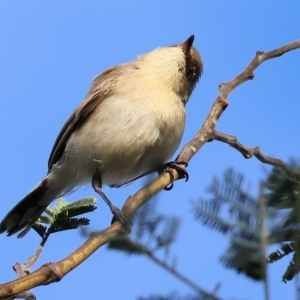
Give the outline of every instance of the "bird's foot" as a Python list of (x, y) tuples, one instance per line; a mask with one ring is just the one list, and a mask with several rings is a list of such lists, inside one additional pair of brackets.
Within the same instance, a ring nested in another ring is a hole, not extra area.
[[(179, 174), (180, 178), (185, 178), (186, 180), (184, 181), (188, 181), (189, 177), (188, 173), (186, 170), (187, 165), (188, 167), (188, 163), (183, 161), (171, 161), (173, 162), (169, 162), (164, 165), (164, 172), (168, 172), (170, 175), (173, 182), (174, 178), (174, 168)], [(163, 189), (168, 191), (171, 190), (173, 187), (173, 183), (170, 184), (170, 185)], [(181, 166), (184, 165), (184, 167)]]
[(122, 224), (122, 225), (126, 230), (130, 232), (132, 225), (132, 221), (123, 213), (122, 213), (120, 209), (113, 205), (110, 208), (113, 215), (113, 217), (111, 223), (112, 224), (117, 221)]

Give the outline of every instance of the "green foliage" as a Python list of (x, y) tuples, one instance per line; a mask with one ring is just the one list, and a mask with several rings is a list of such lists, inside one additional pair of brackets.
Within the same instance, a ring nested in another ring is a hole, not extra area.
[(286, 171), (278, 167), (274, 167), (268, 176), (266, 183), (268, 201), (268, 205), (279, 210), (283, 210), (287, 212), (285, 219), (282, 224), (283, 229), (278, 234), (279, 236), (279, 240), (282, 244), (280, 248), (268, 255), (268, 259), (270, 263), (277, 261), (293, 252), (292, 258), (285, 272), (282, 277), (282, 281), (286, 282), (293, 279), (295, 275), (299, 273), (300, 269), (300, 215), (300, 173), (299, 162), (292, 160), (289, 165), (290, 166)]
[(43, 239), (53, 233), (66, 230), (75, 229), (81, 226), (89, 225), (89, 219), (83, 217), (78, 219), (77, 216), (91, 212), (96, 209), (96, 199), (93, 197), (88, 197), (71, 203), (67, 202), (62, 198), (59, 199), (52, 208), (48, 207), (45, 211), (45, 214), (42, 215), (34, 225), (33, 228)]
[[(283, 281), (291, 280), (300, 270), (299, 250), (300, 200), (300, 172), (299, 165), (294, 160), (287, 168), (273, 167), (261, 187), (261, 195), (254, 197), (245, 187), (244, 176), (230, 169), (225, 172), (222, 179), (214, 178), (208, 189), (210, 197), (205, 200), (201, 199), (196, 202), (192, 203), (192, 210), (195, 218), (203, 224), (222, 233), (230, 236), (230, 243), (226, 251), (221, 255), (220, 260), (225, 267), (234, 269), (245, 274), (255, 280), (261, 280), (265, 278), (265, 264), (275, 262), (292, 253), (293, 257), (283, 276)], [(265, 246), (280, 243), (282, 247), (265, 257)]]
[(247, 275), (256, 280), (261, 279), (264, 277), (263, 264), (264, 255), (260, 250), (260, 239), (259, 232), (260, 224), (259, 219), (258, 202), (244, 187), (244, 179), (243, 175), (236, 172), (231, 168), (225, 171), (222, 179), (214, 178), (208, 189), (208, 191), (211, 197), (207, 200), (200, 199), (196, 203), (192, 203), (192, 210), (195, 218), (205, 225), (224, 234), (228, 234), (231, 238), (229, 247), (220, 258), (221, 263), (228, 268), (232, 268)]
[[(109, 243), (109, 248), (112, 249), (122, 251), (128, 254), (141, 254), (145, 255), (151, 260), (186, 284), (194, 290), (194, 295), (179, 296), (175, 293), (166, 296), (158, 295), (153, 295), (146, 297), (140, 297), (139, 300), (195, 300), (219, 300), (213, 293), (208, 293), (178, 271), (175, 264), (176, 259), (170, 255), (170, 248), (175, 242), (179, 227), (179, 219), (173, 216), (167, 216), (157, 212), (157, 198), (152, 198), (138, 210), (133, 221), (132, 239), (127, 236), (120, 236), (116, 238)], [(164, 258), (162, 260), (158, 255), (162, 253), (164, 254)]]
[[(266, 182), (266, 187), (269, 192), (268, 195), (268, 206), (280, 209), (295, 208), (300, 205), (299, 190), (300, 192), (300, 173), (299, 162), (297, 163), (294, 159), (289, 163), (291, 170), (284, 170), (278, 167), (274, 167), (268, 175)], [(294, 218), (290, 223), (293, 223)], [(296, 218), (298, 220), (300, 219)]]
[(117, 250), (125, 251), (131, 254), (134, 253), (138, 254), (150, 252), (163, 249), (167, 253), (170, 247), (175, 242), (180, 223), (178, 218), (173, 216), (168, 216), (163, 214), (159, 214), (156, 209), (156, 199), (152, 198), (138, 210), (133, 221), (132, 240), (122, 237), (116, 239), (109, 244), (109, 248)]

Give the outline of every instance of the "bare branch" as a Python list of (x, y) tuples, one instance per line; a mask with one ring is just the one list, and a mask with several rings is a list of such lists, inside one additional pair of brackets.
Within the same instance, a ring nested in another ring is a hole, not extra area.
[(263, 193), (264, 187), (263, 183), (261, 183), (260, 186), (260, 192), (258, 204), (259, 214), (259, 227), (260, 245), (260, 249), (263, 255), (261, 257), (261, 261), (263, 272), (264, 291), (265, 295), (265, 300), (270, 300), (270, 296), (269, 281), (267, 269), (267, 262), (265, 258), (266, 256), (266, 250), (268, 246), (267, 231), (265, 222), (266, 220), (266, 203), (265, 194)]
[[(43, 247), (39, 246), (35, 254), (29, 257), (26, 263), (22, 265), (18, 262), (14, 264), (13, 268), (14, 270), (17, 274), (18, 278), (21, 278), (31, 273), (30, 267), (31, 269), (32, 265), (36, 263), (40, 254), (41, 254)], [(28, 289), (29, 290), (24, 291), (13, 296), (5, 299), (9, 300), (10, 299), (20, 298), (28, 300), (35, 300), (36, 296)]]
[(257, 146), (253, 148), (248, 147), (240, 143), (235, 136), (222, 133), (215, 130), (214, 131), (214, 139), (220, 141), (224, 143), (226, 143), (237, 150), (247, 159), (252, 158), (253, 156), (263, 163), (279, 167), (286, 171), (288, 174), (299, 175), (300, 175), (300, 171), (299, 170), (295, 170), (287, 165), (282, 159), (276, 158), (271, 157), (263, 154)]
[(222, 300), (213, 293), (209, 293), (201, 288), (187, 277), (180, 273), (176, 268), (171, 266), (165, 262), (160, 259), (151, 252), (146, 249), (145, 254), (154, 262), (160, 266), (164, 269), (172, 274), (177, 278), (189, 286), (196, 291), (199, 295), (203, 295), (205, 298), (213, 300)]
[(296, 41), (276, 49), (266, 52), (258, 51), (255, 57), (247, 67), (238, 75), (230, 81), (219, 84), (219, 94), (212, 107), (205, 121), (200, 130), (196, 135), (189, 143), (185, 145), (178, 158), (176, 160), (181, 161), (189, 162), (196, 153), (207, 141), (214, 139), (214, 130), (217, 122), (228, 105), (227, 99), (230, 93), (241, 84), (246, 81), (254, 78), (253, 71), (263, 62), (272, 58), (278, 57), (290, 51), (300, 48), (300, 40)]
[(290, 51), (300, 48), (300, 39), (291, 43), (276, 49), (269, 51), (270, 52), (257, 51), (255, 58), (251, 62), (241, 73), (231, 80), (227, 82), (221, 83), (219, 87), (219, 96), (225, 99), (228, 99), (229, 94), (237, 87), (246, 81), (254, 79), (254, 71), (259, 65), (267, 60), (278, 57)]

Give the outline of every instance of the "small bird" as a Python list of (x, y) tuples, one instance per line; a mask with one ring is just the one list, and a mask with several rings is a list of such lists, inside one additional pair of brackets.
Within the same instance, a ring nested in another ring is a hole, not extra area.
[(83, 101), (75, 110), (61, 129), (55, 142), (48, 161), (48, 173), (42, 181), (35, 187), (5, 216), (0, 225), (0, 233), (7, 232), (8, 237), (22, 230), (17, 237), (23, 237), (30, 229), (50, 203), (54, 200), (73, 191), (77, 187), (91, 183), (94, 189), (108, 204), (115, 217), (120, 217), (119, 210), (113, 206), (102, 191), (102, 185), (118, 187), (150, 173), (160, 170), (171, 157), (179, 146), (184, 131), (186, 118), (185, 106), (203, 71), (203, 64), (199, 53), (193, 45), (194, 35), (191, 35), (186, 41), (173, 46), (158, 48), (140, 56), (136, 60), (109, 68), (95, 77), (91, 88)]

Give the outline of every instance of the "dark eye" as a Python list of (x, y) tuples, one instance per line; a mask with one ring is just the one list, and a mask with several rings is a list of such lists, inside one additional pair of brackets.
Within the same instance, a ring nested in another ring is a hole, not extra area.
[(186, 76), (188, 77), (186, 78), (191, 78), (193, 74), (193, 70), (192, 69), (188, 69), (190, 70), (187, 70)]

